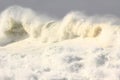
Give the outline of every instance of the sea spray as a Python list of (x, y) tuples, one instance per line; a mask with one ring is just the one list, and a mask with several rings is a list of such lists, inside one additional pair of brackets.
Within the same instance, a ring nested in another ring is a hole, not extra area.
[[(57, 42), (62, 41), (68, 39), (72, 39), (78, 37), (84, 39), (88, 38), (92, 38), (105, 43), (113, 40), (113, 36), (118, 35), (119, 35), (120, 30), (119, 25), (112, 24), (109, 20), (105, 22), (104, 23), (104, 19), (100, 22), (95, 22), (95, 17), (90, 17), (80, 13), (81, 12), (71, 12), (65, 16), (62, 20), (58, 20), (50, 18), (46, 16), (41, 15), (36, 13), (32, 10), (28, 8), (24, 8), (19, 6), (12, 6), (3, 11), (0, 16), (0, 44), (1, 46), (10, 43), (25, 39), (29, 37), (30, 38), (38, 39), (40, 42), (49, 43)], [(101, 21), (101, 18), (100, 19)]]

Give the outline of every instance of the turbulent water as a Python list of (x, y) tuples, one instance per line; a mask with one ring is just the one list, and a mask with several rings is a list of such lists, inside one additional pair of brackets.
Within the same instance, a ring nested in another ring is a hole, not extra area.
[[(13, 42), (30, 37), (31, 38), (36, 38), (40, 40), (40, 42), (51, 43), (61, 41), (68, 39), (72, 39), (77, 37), (84, 38), (98, 38), (102, 40), (103, 39), (109, 39), (114, 37), (115, 36), (119, 37), (119, 35), (120, 29), (118, 24), (117, 26), (118, 21), (108, 17), (105, 18), (91, 17), (86, 16), (79, 12), (71, 12), (65, 16), (62, 20), (58, 20), (50, 18), (46, 16), (41, 15), (36, 13), (30, 9), (17, 6), (12, 6), (2, 12), (0, 16), (0, 45), (5, 45), (9, 43)], [(116, 25), (115, 22), (115, 21), (117, 21)]]
[(66, 15), (61, 19), (55, 19), (42, 14), (37, 13), (30, 9), (18, 6), (12, 6), (3, 11), (0, 15), (0, 80), (120, 80), (120, 24), (120, 19), (112, 16), (88, 16), (78, 11), (74, 11), (69, 13)]

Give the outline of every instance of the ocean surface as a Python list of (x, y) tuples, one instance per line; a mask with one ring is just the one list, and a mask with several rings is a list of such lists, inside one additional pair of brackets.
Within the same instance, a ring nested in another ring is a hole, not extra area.
[(114, 16), (109, 15), (103, 16), (97, 16), (99, 15), (91, 16), (87, 16), (86, 14), (82, 13), (79, 11), (73, 11), (67, 14), (61, 19), (56, 19), (48, 16), (44, 14), (37, 13), (29, 8), (22, 7), (14, 5), (6, 9), (1, 13), (0, 14), (0, 80), (120, 80), (120, 24), (120, 19)]

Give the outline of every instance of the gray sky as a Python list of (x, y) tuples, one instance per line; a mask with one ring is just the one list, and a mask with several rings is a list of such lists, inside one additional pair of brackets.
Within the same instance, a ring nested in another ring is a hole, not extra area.
[(57, 17), (61, 17), (65, 15), (67, 14), (65, 13), (69, 13), (68, 12), (77, 10), (78, 11), (82, 11), (90, 15), (94, 15), (97, 14), (101, 15), (110, 14), (115, 15), (120, 17), (120, 0), (0, 0), (0, 11), (1, 11), (8, 7), (12, 5), (18, 5), (26, 7), (29, 7), (36, 11), (44, 13)]

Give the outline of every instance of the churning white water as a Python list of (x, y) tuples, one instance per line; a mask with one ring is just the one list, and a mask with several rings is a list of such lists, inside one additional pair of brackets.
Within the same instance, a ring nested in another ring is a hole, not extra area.
[(108, 21), (105, 21), (105, 19), (102, 20), (102, 18), (98, 20), (98, 18), (95, 22), (95, 18), (89, 17), (84, 15), (79, 12), (72, 12), (68, 14), (61, 20), (57, 20), (50, 18), (47, 17), (42, 15), (37, 14), (33, 11), (31, 9), (19, 7), (20, 6), (12, 6), (1, 13), (0, 20), (0, 30), (1, 34), (0, 35), (0, 44), (2, 45), (22, 39), (30, 37), (35, 38), (39, 38), (40, 41), (43, 42), (49, 43), (54, 42), (62, 41), (68, 39), (72, 39), (77, 37), (84, 38), (93, 38), (106, 39), (106, 36), (108, 39), (114, 37), (115, 35), (119, 35), (120, 29), (119, 30), (119, 25), (111, 24), (114, 22), (108, 19)]
[(35, 13), (34, 11), (28, 8), (24, 8), (19, 6), (12, 6), (3, 11), (0, 15), (0, 80), (120, 80), (120, 49), (119, 51), (120, 45), (120, 31), (119, 18), (114, 18), (110, 16), (106, 17), (106, 16), (101, 17), (95, 16), (91, 17), (81, 13), (81, 12), (76, 11), (71, 12), (68, 14), (62, 19), (57, 19), (51, 18), (47, 16)]

